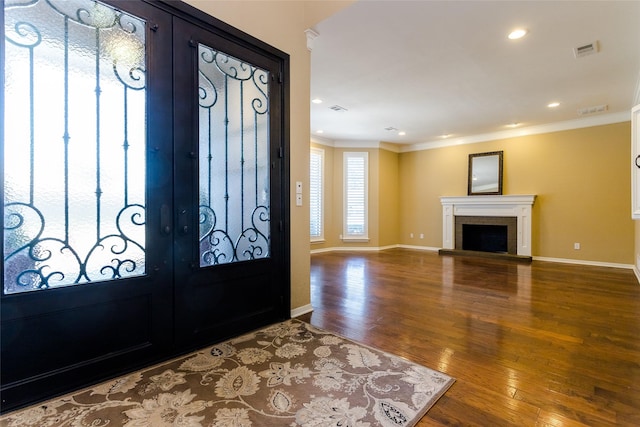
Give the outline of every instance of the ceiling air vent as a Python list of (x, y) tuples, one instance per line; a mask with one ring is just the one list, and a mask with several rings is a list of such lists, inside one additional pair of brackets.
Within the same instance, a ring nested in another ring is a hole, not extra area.
[(330, 107), (329, 108), (334, 111), (339, 112), (347, 111), (347, 109), (341, 106), (337, 105), (334, 105)]
[(573, 50), (575, 58), (579, 58), (593, 54), (597, 53), (599, 50), (599, 46), (597, 41), (594, 41), (594, 42), (581, 46), (573, 48)]
[(600, 105), (596, 106), (586, 107), (578, 109), (578, 115), (583, 116), (587, 115), (591, 115), (606, 112), (608, 109), (608, 105)]

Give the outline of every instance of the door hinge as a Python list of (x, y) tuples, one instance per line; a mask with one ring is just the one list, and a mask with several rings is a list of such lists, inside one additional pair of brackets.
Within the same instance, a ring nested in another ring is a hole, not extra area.
[(282, 220), (280, 221), (279, 222), (279, 230), (280, 232), (284, 231), (284, 225)]
[(280, 158), (284, 158), (284, 149), (281, 145), (281, 147), (279, 147), (278, 156)]
[(278, 75), (278, 81), (279, 83), (283, 83), (283, 76), (282, 72), (279, 72)]

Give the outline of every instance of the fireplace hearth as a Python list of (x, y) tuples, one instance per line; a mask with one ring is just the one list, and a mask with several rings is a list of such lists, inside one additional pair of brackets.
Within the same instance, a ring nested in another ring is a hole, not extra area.
[(501, 195), (494, 196), (440, 197), (443, 208), (443, 246), (441, 253), (463, 252), (493, 255), (502, 255), (531, 261), (531, 221), (532, 208), (536, 195)]

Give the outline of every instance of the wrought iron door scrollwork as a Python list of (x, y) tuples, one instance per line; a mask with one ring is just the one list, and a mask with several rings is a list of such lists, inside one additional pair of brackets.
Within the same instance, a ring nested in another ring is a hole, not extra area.
[[(5, 268), (5, 293), (13, 293), (28, 290), (46, 289), (54, 287), (121, 278), (133, 274), (144, 274), (144, 242), (145, 208), (140, 205), (127, 206), (120, 211), (117, 217), (117, 229), (119, 233), (107, 235), (95, 241), (88, 251), (80, 251), (62, 238), (42, 236), (45, 225), (45, 217), (36, 207), (22, 203), (9, 203), (5, 208), (4, 228), (5, 236), (4, 264)], [(10, 282), (6, 278), (16, 278)]]
[(200, 128), (199, 154), (200, 192), (199, 223), (200, 267), (270, 257), (269, 180), (269, 102), (268, 95), (269, 73), (244, 61), (198, 44)]
[(145, 211), (146, 81), (145, 22), (102, 3), (90, 0), (35, 0), (10, 2), (5, 5), (5, 73), (8, 84), (5, 88), (6, 105), (14, 105), (17, 112), (7, 110), (5, 114), (4, 249), (4, 293), (13, 293), (136, 276), (145, 274)]
[(235, 238), (229, 235), (227, 231), (216, 227), (216, 214), (209, 206), (200, 206), (199, 220), (200, 228), (200, 266), (215, 265), (254, 259), (265, 258), (269, 256), (269, 215), (268, 208), (264, 206), (258, 206), (252, 213), (251, 227), (246, 228)]

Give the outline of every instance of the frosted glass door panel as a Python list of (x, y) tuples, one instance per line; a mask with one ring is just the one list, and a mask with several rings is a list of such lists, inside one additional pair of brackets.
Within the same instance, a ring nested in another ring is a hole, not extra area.
[(268, 89), (269, 75), (266, 71), (200, 44), (198, 53), (199, 63), (199, 135), (200, 267), (269, 257), (270, 240), (269, 221), (270, 198), (269, 179), (269, 108)]
[(145, 160), (146, 138), (145, 41), (145, 22), (100, 3), (86, 0), (40, 0), (33, 2), (5, 2), (5, 95), (3, 147), (4, 155), (4, 290), (6, 294), (145, 275)]

